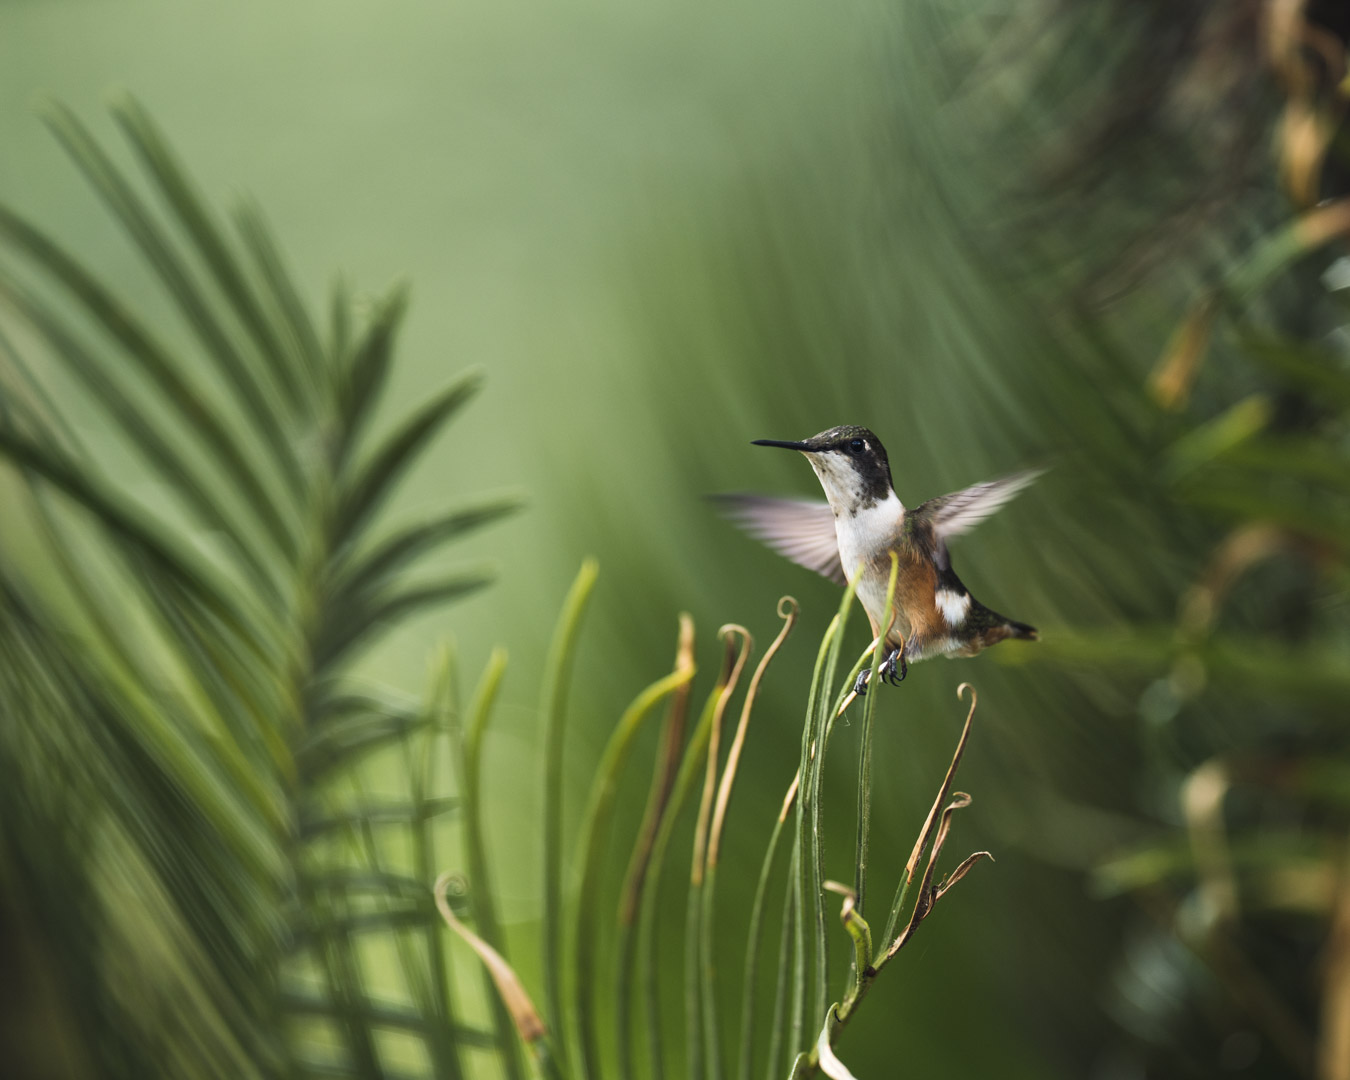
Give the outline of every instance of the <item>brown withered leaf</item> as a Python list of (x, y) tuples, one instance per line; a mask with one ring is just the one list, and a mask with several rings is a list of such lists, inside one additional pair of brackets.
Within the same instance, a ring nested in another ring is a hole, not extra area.
[(455, 876), (447, 871), (438, 877), (433, 887), (433, 894), (437, 908), (447, 925), (475, 951), (487, 969), (502, 1001), (510, 1014), (520, 1036), (528, 1044), (533, 1044), (546, 1036), (548, 1030), (523, 985), (507, 961), (488, 943), (463, 925), (455, 916), (447, 899), (446, 889)]

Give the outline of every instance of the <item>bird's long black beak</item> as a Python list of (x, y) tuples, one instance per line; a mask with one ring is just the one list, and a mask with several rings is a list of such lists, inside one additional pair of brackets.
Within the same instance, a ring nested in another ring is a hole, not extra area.
[(756, 445), (785, 448), (805, 452), (811, 450), (810, 444), (804, 442), (800, 442), (769, 440), (754, 440), (751, 445)]

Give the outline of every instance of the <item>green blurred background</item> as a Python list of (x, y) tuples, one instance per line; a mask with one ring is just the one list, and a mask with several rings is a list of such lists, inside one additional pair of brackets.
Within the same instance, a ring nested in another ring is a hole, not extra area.
[[(898, 871), (958, 732), (957, 682), (974, 682), (982, 702), (960, 786), (976, 796), (952, 843), (993, 852), (882, 982), (840, 1049), (859, 1077), (921, 1072), (1004, 1077), (1342, 1076), (1323, 1059), (1339, 956), (1328, 943), (1344, 848), (1344, 727), (1350, 708), (1345, 402), (1250, 355), (1252, 336), (1313, 348), (1329, 379), (1346, 377), (1342, 308), (1320, 277), (1338, 254), (1334, 244), (1230, 296), (1205, 366), (1188, 371), (1175, 333), (1196, 303), (1250, 263), (1246, 254), (1301, 210), (1278, 120), (1296, 94), (1271, 57), (1270, 5), (914, 2), (840, 4), (279, 4), (11, 3), (0, 4), (0, 199), (56, 236), (190, 353), (153, 280), (31, 110), (47, 94), (68, 104), (111, 144), (104, 94), (125, 86), (145, 103), (213, 202), (245, 189), (263, 206), (316, 307), (339, 272), (362, 298), (406, 277), (413, 299), (383, 417), (401, 413), (466, 365), (486, 369), (486, 390), (399, 490), (392, 513), (412, 516), (482, 490), (522, 490), (527, 510), (444, 555), (445, 567), (491, 558), (501, 580), (458, 606), (410, 621), (361, 660), (364, 677), (421, 694), (432, 644), (452, 637), (469, 675), (502, 643), (512, 659), (485, 755), (488, 831), (507, 932), (528, 984), (538, 926), (537, 678), (558, 606), (582, 557), (597, 556), (602, 575), (580, 652), (567, 763), (568, 814), (576, 816), (605, 737), (626, 700), (670, 665), (679, 611), (695, 617), (701, 669), (717, 666), (716, 627), (740, 621), (767, 644), (779, 595), (796, 595), (804, 611), (757, 712), (737, 795), (721, 899), (732, 911), (747, 903), (765, 836), (797, 759), (801, 703), (837, 590), (736, 533), (702, 498), (720, 490), (816, 494), (804, 461), (748, 446), (752, 438), (797, 439), (842, 422), (869, 425), (888, 446), (899, 494), (909, 504), (1026, 466), (1050, 466), (1048, 476), (955, 549), (962, 577), (987, 604), (1040, 627), (1044, 643), (915, 667), (900, 690), (880, 690), (874, 864), (883, 881)], [(1252, 838), (1240, 914), (1215, 919), (1191, 860), (1184, 783), (1205, 762), (1238, 758), (1256, 774), (1326, 763), (1316, 792), (1255, 781), (1228, 826)], [(1219, 614), (1201, 627), (1177, 622), (1227, 536), (1253, 521), (1284, 531), (1277, 556), (1217, 591)], [(64, 411), (148, 507), (163, 503), (92, 407), (34, 352)], [(854, 732), (843, 728), (829, 783), (840, 792), (830, 851), (849, 874)], [(1264, 437), (1316, 458), (1322, 472), (1223, 456)], [(1337, 133), (1342, 100), (1328, 60), (1304, 91)], [(1317, 198), (1340, 195), (1336, 143), (1311, 169)], [(646, 764), (626, 776), (620, 820), (635, 822), (646, 793)], [(1149, 394), (1160, 356), (1180, 371), (1190, 397)], [(1224, 430), (1230, 408), (1259, 395), (1253, 430)], [(1293, 900), (1261, 875), (1317, 878)], [(1334, 46), (1337, 14), (1313, 10)]]

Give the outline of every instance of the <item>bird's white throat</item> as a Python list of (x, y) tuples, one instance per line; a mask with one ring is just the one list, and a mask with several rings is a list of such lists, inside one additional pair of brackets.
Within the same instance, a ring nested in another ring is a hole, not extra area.
[(862, 513), (869, 503), (875, 508), (891, 503), (902, 513), (903, 509), (893, 491), (888, 489), (888, 498), (879, 502), (851, 461), (837, 452), (805, 453), (817, 476), (836, 516), (854, 516)]
[(885, 500), (866, 506), (857, 503), (851, 510), (835, 508), (835, 524), (841, 560), (846, 576), (852, 580), (860, 564), (870, 564), (880, 553), (893, 546), (903, 521), (904, 507), (892, 490)]

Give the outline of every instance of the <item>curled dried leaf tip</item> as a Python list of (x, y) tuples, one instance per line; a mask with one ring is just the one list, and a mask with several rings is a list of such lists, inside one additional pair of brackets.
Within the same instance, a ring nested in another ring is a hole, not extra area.
[(753, 646), (753, 638), (750, 632), (743, 625), (732, 623), (727, 623), (719, 627), (717, 634), (720, 639), (727, 640), (733, 635), (740, 635), (743, 640), (743, 646)]
[(991, 853), (987, 851), (978, 851), (967, 857), (937, 888), (934, 898), (934, 902), (940, 899), (971, 870), (976, 863), (983, 859), (987, 859), (991, 862), (995, 861)]
[(520, 1036), (528, 1044), (533, 1044), (546, 1036), (546, 1027), (518, 977), (506, 960), (489, 944), (462, 924), (453, 913), (446, 893), (453, 885), (464, 886), (458, 875), (447, 872), (438, 877), (433, 887), (433, 895), (437, 908), (446, 924), (474, 950), (487, 969), (502, 1001), (510, 1014)]

